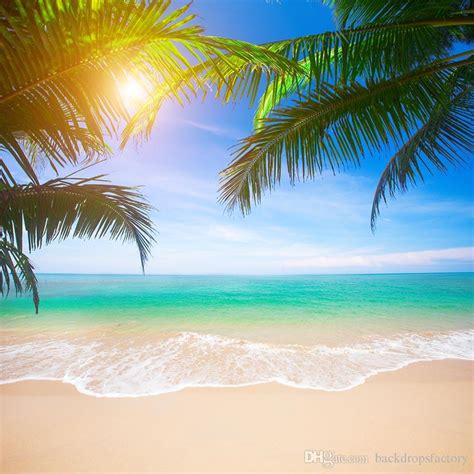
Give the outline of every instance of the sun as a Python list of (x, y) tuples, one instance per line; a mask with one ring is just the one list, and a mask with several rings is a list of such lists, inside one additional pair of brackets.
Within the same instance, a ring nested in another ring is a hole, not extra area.
[(132, 107), (135, 106), (144, 100), (146, 96), (146, 92), (144, 87), (140, 83), (140, 82), (133, 78), (130, 78), (120, 86), (120, 94), (123, 100), (128, 107)]

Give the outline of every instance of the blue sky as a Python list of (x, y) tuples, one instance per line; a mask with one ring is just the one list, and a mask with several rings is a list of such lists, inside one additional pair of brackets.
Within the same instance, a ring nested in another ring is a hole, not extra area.
[[(376, 234), (371, 233), (369, 220), (372, 196), (380, 173), (390, 153), (366, 160), (361, 167), (335, 176), (326, 173), (314, 181), (292, 187), (286, 182), (271, 195), (266, 195), (261, 204), (247, 217), (229, 216), (217, 202), (218, 173), (229, 161), (229, 148), (251, 130), (252, 112), (246, 105), (223, 106), (209, 98), (204, 103), (196, 102), (184, 108), (170, 102), (161, 110), (151, 140), (138, 148), (132, 145), (109, 161), (99, 166), (96, 171), (108, 173), (113, 181), (120, 184), (143, 185), (143, 191), (158, 211), (152, 214), (159, 232), (147, 270), (151, 274), (271, 274), (397, 272), (426, 271), (468, 271), (473, 269), (473, 212), (472, 201), (473, 177), (472, 168), (451, 170), (447, 176), (435, 174), (418, 187), (383, 207)], [(191, 9), (199, 15), (198, 21), (211, 34), (237, 38), (259, 43), (334, 29), (330, 10), (314, 0), (195, 0)], [(32, 258), (39, 272), (96, 273), (140, 273), (138, 252), (132, 244), (123, 246), (117, 242), (68, 240), (34, 252)]]

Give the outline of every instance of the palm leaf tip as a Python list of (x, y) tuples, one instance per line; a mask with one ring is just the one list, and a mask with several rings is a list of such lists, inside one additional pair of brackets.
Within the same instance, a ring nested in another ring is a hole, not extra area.
[(34, 273), (34, 268), (31, 262), (26, 255), (21, 252), (17, 247), (5, 240), (0, 240), (0, 294), (6, 296), (8, 295), (11, 286), (13, 285), (17, 295), (29, 292), (32, 296), (36, 314), (38, 314), (40, 301), (38, 287), (37, 279)]
[(407, 191), (410, 184), (415, 184), (418, 178), (423, 180), (426, 172), (431, 173), (434, 169), (445, 173), (450, 165), (462, 165), (472, 153), (472, 145), (474, 141), (474, 127), (472, 119), (472, 111), (474, 107), (474, 98), (472, 81), (470, 69), (462, 69), (457, 71), (448, 79), (445, 96), (438, 101), (427, 119), (410, 137), (388, 162), (379, 180), (374, 195), (371, 214), (371, 229), (375, 231), (377, 218), (380, 214), (380, 205), (382, 201), (387, 203), (388, 197), (394, 197), (398, 191), (402, 193)]

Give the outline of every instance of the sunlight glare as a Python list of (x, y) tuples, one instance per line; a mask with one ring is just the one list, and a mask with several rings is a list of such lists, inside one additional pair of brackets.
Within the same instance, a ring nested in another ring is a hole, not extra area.
[(123, 85), (120, 89), (121, 96), (127, 106), (131, 107), (138, 104), (144, 100), (146, 96), (146, 92), (143, 86), (137, 80), (133, 78), (129, 78)]

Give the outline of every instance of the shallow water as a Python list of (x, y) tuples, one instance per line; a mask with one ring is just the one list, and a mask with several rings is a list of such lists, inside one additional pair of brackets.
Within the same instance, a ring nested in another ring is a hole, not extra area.
[(350, 275), (264, 277), (193, 276), (146, 276), (54, 275), (40, 276), (42, 303), (39, 317), (34, 315), (31, 302), (26, 298), (0, 300), (2, 382), (30, 379), (51, 379), (71, 382), (82, 392), (97, 396), (137, 396), (167, 392), (191, 386), (242, 385), (274, 381), (299, 387), (329, 390), (344, 390), (359, 384), (373, 374), (399, 368), (416, 361), (450, 358), (473, 359), (474, 273), (446, 274)]

